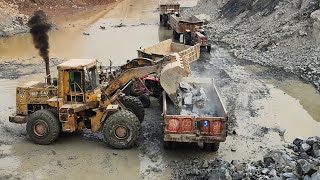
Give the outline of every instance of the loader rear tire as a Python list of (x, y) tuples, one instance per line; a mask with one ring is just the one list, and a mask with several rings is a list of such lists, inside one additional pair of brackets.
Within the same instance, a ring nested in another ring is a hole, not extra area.
[(103, 133), (105, 138), (106, 143), (114, 148), (120, 149), (129, 148), (133, 146), (136, 142), (139, 136), (140, 132), (140, 123), (138, 118), (131, 112), (127, 110), (123, 110), (117, 112), (113, 114), (105, 121), (103, 129)]
[(128, 110), (134, 113), (138, 118), (140, 122), (143, 122), (145, 114), (145, 111), (142, 103), (137, 97), (131, 96), (125, 96), (121, 98), (120, 101), (127, 109)]
[(61, 129), (61, 124), (58, 119), (58, 118), (54, 113), (49, 110), (43, 109), (45, 110), (40, 110), (33, 113), (28, 119), (26, 127), (27, 133), (32, 141), (36, 143), (37, 144), (46, 145), (50, 144), (56, 140), (59, 136)]

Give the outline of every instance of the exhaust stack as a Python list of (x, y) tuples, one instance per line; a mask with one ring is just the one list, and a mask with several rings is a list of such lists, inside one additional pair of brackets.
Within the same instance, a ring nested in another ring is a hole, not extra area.
[(51, 82), (50, 68), (49, 61), (49, 38), (47, 33), (51, 30), (51, 24), (48, 23), (47, 15), (41, 10), (37, 10), (39, 11), (35, 11), (33, 15), (27, 24), (30, 28), (30, 33), (32, 34), (33, 40), (34, 45), (36, 49), (39, 49), (39, 53), (45, 62), (46, 70), (47, 84), (49, 85)]

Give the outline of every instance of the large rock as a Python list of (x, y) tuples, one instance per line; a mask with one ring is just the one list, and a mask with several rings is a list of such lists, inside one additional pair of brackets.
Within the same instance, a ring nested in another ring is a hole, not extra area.
[(220, 168), (214, 169), (211, 173), (209, 177), (209, 180), (232, 180), (232, 177), (230, 175), (229, 170), (225, 169), (227, 168), (221, 167)]
[(302, 171), (302, 174), (307, 174), (311, 173), (312, 174), (311, 172), (313, 167), (312, 164), (311, 164), (307, 161), (305, 159), (301, 159), (297, 161)]
[(306, 143), (302, 143), (301, 146), (301, 150), (302, 152), (306, 152), (310, 150), (311, 148), (311, 146), (310, 145)]
[(320, 170), (319, 170), (311, 176), (311, 180), (320, 180)]
[(318, 143), (314, 143), (312, 147), (311, 154), (314, 158), (319, 158), (320, 156), (320, 144)]
[(266, 163), (268, 165), (275, 163), (276, 163), (282, 166), (289, 165), (291, 164), (292, 158), (289, 156), (283, 151), (277, 150), (273, 150), (275, 151), (271, 151), (264, 156), (264, 163)]

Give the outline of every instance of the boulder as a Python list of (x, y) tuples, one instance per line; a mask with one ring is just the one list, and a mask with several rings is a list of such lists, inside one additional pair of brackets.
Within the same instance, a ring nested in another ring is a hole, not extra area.
[(230, 175), (229, 170), (227, 170), (227, 169), (223, 167), (219, 167), (219, 168), (214, 169), (211, 173), (209, 177), (209, 180), (232, 180), (232, 177)]
[(310, 145), (306, 143), (302, 143), (301, 146), (301, 150), (302, 152), (306, 152), (310, 150), (311, 148), (311, 146)]
[(319, 180), (320, 178), (320, 170), (318, 170), (318, 171), (314, 173), (311, 177), (311, 180)]

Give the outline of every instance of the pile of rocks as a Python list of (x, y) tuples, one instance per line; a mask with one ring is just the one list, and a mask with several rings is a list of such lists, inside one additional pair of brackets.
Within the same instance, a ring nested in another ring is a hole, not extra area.
[(18, 7), (17, 5), (7, 3), (3, 1), (4, 2), (0, 2), (0, 37), (9, 36), (20, 33), (24, 33), (28, 31), (28, 26), (27, 28), (26, 24), (29, 18), (29, 16), (22, 14), (19, 12)]
[(213, 105), (209, 106), (209, 100), (205, 92), (204, 88), (196, 84), (190, 84), (187, 82), (182, 81), (184, 82), (180, 82), (180, 85), (178, 90), (177, 91), (177, 99), (179, 104), (180, 110), (180, 115), (192, 115), (199, 116), (203, 115), (210, 116), (214, 116), (217, 114)]
[(271, 151), (264, 156), (263, 160), (247, 163), (241, 163), (238, 161), (233, 161), (229, 163), (221, 159), (207, 160), (195, 160), (183, 162), (179, 162), (175, 161), (171, 163), (171, 167), (173, 170), (173, 177), (176, 179), (201, 179), (224, 180), (239, 180), (243, 179), (248, 180), (253, 179), (266, 180), (270, 179), (275, 180), (280, 180), (284, 179), (291, 180), (299, 179), (308, 180), (320, 180), (320, 137), (311, 137), (306, 140), (295, 139), (292, 144), (288, 145), (288, 149)]

